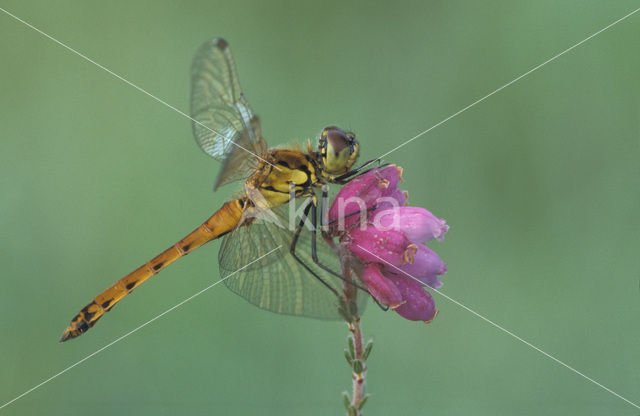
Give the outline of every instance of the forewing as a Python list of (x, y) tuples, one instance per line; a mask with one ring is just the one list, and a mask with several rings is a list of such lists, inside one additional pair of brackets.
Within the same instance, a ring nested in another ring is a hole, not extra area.
[(223, 168), (217, 179), (216, 188), (231, 181), (249, 176), (257, 160), (266, 149), (266, 144), (262, 138), (258, 119), (253, 113), (249, 104), (242, 94), (231, 52), (225, 40), (214, 39), (204, 43), (197, 52), (194, 58), (191, 71), (192, 90), (191, 95), (191, 112), (193, 132), (198, 145), (207, 154), (223, 162)]
[[(290, 207), (286, 204), (275, 208), (272, 212), (280, 220), (280, 224), (263, 218), (254, 218), (250, 225), (241, 226), (225, 238), (219, 256), (220, 269), (223, 277), (229, 276), (224, 282), (230, 289), (258, 307), (278, 313), (304, 316), (323, 319), (341, 319), (338, 311), (339, 299), (321, 281), (314, 276), (290, 254), (290, 248), (294, 233), (288, 227), (288, 215)], [(311, 232), (307, 227), (303, 227), (296, 249), (297, 256), (316, 273), (322, 280), (340, 293), (343, 289), (343, 281), (314, 264), (311, 254)], [(339, 257), (328, 244), (318, 234), (317, 245), (318, 257), (323, 264), (340, 273)], [(272, 250), (276, 250), (257, 261), (254, 261)]]

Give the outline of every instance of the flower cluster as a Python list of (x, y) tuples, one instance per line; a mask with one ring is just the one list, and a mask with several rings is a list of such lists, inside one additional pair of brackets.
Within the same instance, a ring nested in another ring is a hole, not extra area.
[(424, 208), (406, 206), (407, 194), (397, 188), (403, 170), (393, 164), (382, 168), (374, 169), (353, 179), (340, 190), (329, 211), (330, 235), (339, 237), (341, 249), (346, 249), (358, 258), (363, 266), (358, 275), (373, 297), (380, 303), (389, 307), (406, 319), (429, 322), (435, 318), (437, 311), (432, 296), (424, 290), (423, 285), (436, 289), (443, 285), (438, 276), (446, 273), (447, 267), (437, 254), (422, 244), (433, 239), (441, 241), (449, 228), (444, 219), (439, 219)]

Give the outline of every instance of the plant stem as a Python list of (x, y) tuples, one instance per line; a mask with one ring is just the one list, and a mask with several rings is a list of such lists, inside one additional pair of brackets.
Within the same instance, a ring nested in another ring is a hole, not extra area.
[(347, 282), (354, 282), (353, 273), (348, 256), (340, 252), (342, 274), (345, 279), (343, 286), (343, 290), (344, 296), (342, 308), (342, 314), (348, 325), (350, 333), (348, 340), (348, 348), (345, 352), (346, 358), (352, 369), (352, 395), (350, 399), (345, 391), (343, 395), (347, 411), (349, 416), (362, 416), (361, 409), (368, 397), (364, 395), (364, 391), (366, 370), (366, 360), (371, 348), (371, 341), (364, 346), (359, 314), (358, 307), (357, 297), (364, 294), (358, 292), (357, 287)]
[(357, 315), (355, 321), (349, 322), (349, 330), (350, 330), (354, 345), (354, 356), (355, 360), (359, 360), (362, 364), (361, 368), (354, 368), (352, 373), (353, 385), (353, 389), (351, 405), (356, 411), (356, 416), (361, 416), (360, 405), (364, 396), (364, 389), (366, 369), (365, 359), (363, 356), (363, 350), (362, 333), (360, 325), (360, 319)]

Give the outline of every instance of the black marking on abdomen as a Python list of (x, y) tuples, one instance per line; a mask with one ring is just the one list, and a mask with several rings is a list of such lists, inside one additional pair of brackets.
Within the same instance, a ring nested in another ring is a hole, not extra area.
[(153, 270), (156, 271), (160, 270), (163, 266), (163, 262), (161, 262), (153, 266)]
[(186, 245), (182, 247), (182, 251), (186, 254), (189, 250), (191, 245), (189, 244)]
[(94, 300), (92, 302), (85, 306), (81, 311), (84, 320), (88, 322), (92, 319), (95, 314), (95, 312), (89, 312), (89, 308), (94, 305), (98, 306), (97, 305)]
[(108, 308), (111, 303), (113, 300), (114, 299), (110, 299), (106, 301), (101, 304), (102, 308), (104, 309)]
[(78, 332), (83, 333), (87, 331), (93, 325), (88, 323), (86, 320), (83, 320), (76, 328)]
[(129, 290), (133, 289), (136, 285), (136, 282), (131, 282), (126, 285), (126, 289)]

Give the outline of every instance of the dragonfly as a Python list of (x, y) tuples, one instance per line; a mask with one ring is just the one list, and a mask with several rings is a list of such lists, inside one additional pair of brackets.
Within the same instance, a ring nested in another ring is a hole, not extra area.
[[(244, 180), (244, 187), (238, 196), (226, 202), (209, 218), (189, 234), (121, 279), (98, 295), (75, 315), (61, 337), (61, 342), (78, 337), (95, 325), (98, 320), (138, 286), (178, 259), (210, 241), (223, 238), (218, 257), (219, 268), (227, 287), (254, 305), (273, 312), (324, 319), (340, 319), (339, 304), (344, 282), (335, 248), (326, 238), (317, 238), (318, 222), (322, 223), (327, 209), (329, 184), (344, 184), (378, 160), (369, 161), (353, 169), (359, 154), (359, 144), (353, 133), (334, 126), (323, 128), (315, 150), (308, 141), (306, 148), (299, 146), (269, 149), (262, 135), (259, 121), (241, 90), (233, 57), (227, 42), (219, 37), (205, 42), (198, 50), (191, 66), (191, 114), (193, 134), (199, 147), (208, 155), (223, 163), (213, 189), (237, 180)], [(365, 291), (355, 278), (347, 282)], [(300, 220), (292, 221), (292, 213), (300, 212)]]

